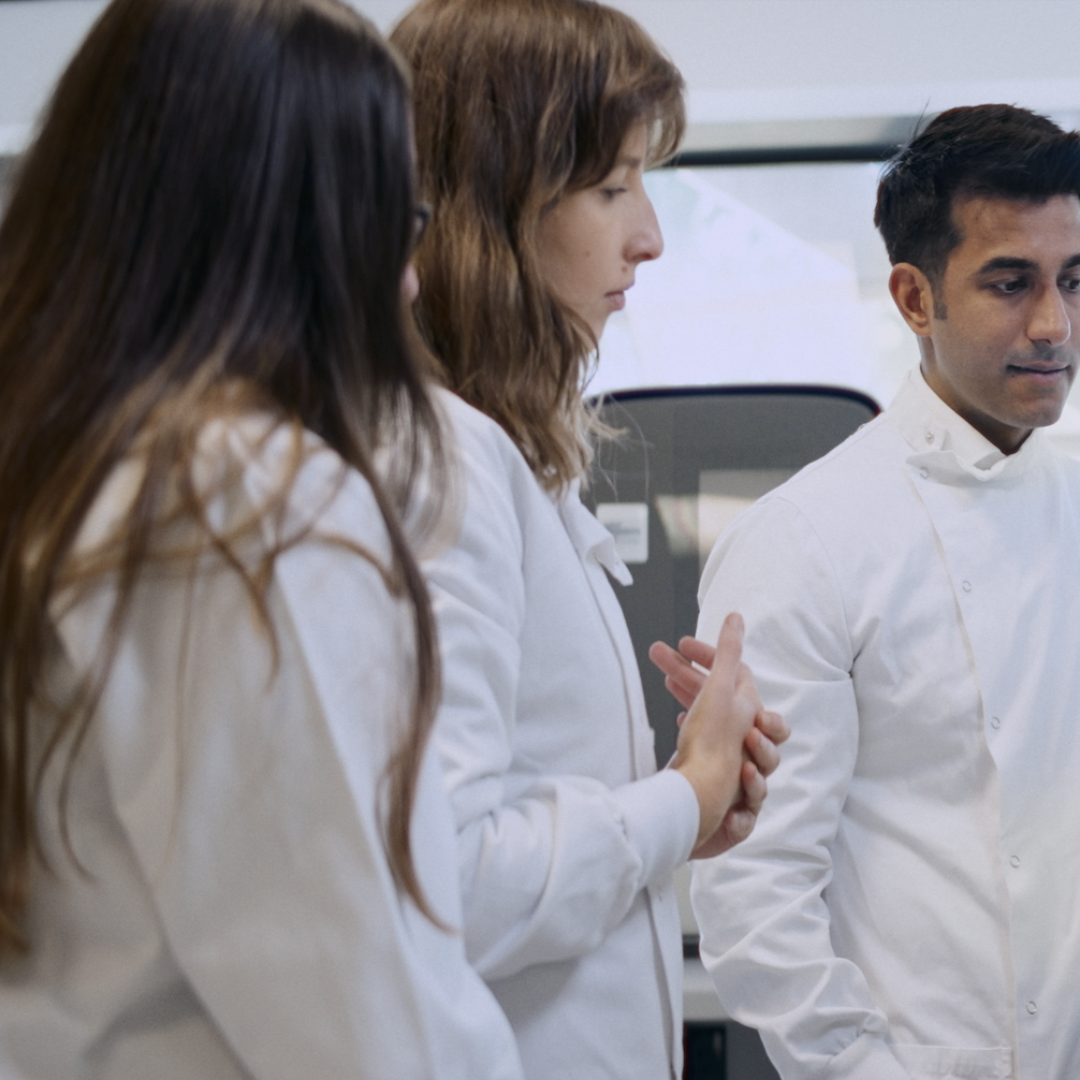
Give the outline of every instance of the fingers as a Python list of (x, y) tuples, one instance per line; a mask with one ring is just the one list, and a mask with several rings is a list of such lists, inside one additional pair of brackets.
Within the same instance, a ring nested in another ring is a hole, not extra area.
[(755, 823), (754, 815), (737, 807), (730, 810), (721, 825), (712, 836), (701, 842), (691, 852), (690, 859), (703, 859), (710, 858), (725, 852), (748, 837), (752, 831)]
[(684, 659), (682, 655), (664, 642), (656, 641), (650, 646), (648, 654), (651, 661), (657, 668), (667, 675), (674, 677), (681, 677), (687, 672), (696, 672), (694, 668)]
[(746, 839), (750, 836), (756, 824), (757, 814), (740, 804), (730, 811), (723, 828), (725, 836), (725, 845), (723, 850), (729, 850)]
[(791, 732), (790, 727), (780, 714), (763, 709), (756, 719), (756, 725), (767, 738), (775, 745), (780, 745), (787, 740)]
[(780, 763), (780, 753), (776, 746), (756, 725), (750, 730), (744, 742), (744, 747), (749, 759), (764, 778), (771, 775)]
[(724, 620), (715, 649), (693, 638), (682, 638), (677, 652), (659, 641), (650, 648), (650, 659), (665, 675), (665, 686), (686, 710), (671, 765), (682, 772), (693, 786), (701, 814), (694, 857), (704, 857), (724, 851), (749, 835), (767, 793), (766, 779), (779, 765), (779, 752), (769, 733), (776, 734), (781, 743), (787, 736), (787, 727), (780, 717), (763, 709), (750, 668), (742, 661), (744, 626), (741, 616), (733, 612)]
[(664, 642), (654, 642), (649, 651), (650, 660), (665, 676), (665, 687), (685, 709), (689, 709), (704, 685), (708, 671), (712, 669), (723, 649), (722, 680), (726, 681), (729, 667), (734, 669), (733, 683), (739, 691), (752, 694), (756, 701), (756, 691), (750, 671), (740, 660), (744, 628), (742, 617), (734, 613), (726, 619), (716, 648), (688, 635), (680, 639), (678, 652)]
[(659, 670), (665, 674), (665, 686), (683, 708), (689, 709), (704, 683), (705, 675), (689, 664), (679, 653), (663, 642), (656, 642), (650, 647), (649, 654), (650, 659)]
[(744, 762), (740, 776), (744, 797), (727, 811), (719, 827), (712, 835), (698, 843), (690, 855), (691, 859), (709, 858), (723, 853), (749, 837), (753, 830), (767, 794), (767, 783), (751, 762)]
[(680, 654), (688, 661), (705, 669), (711, 669), (716, 653), (715, 647), (691, 636), (685, 636), (680, 639), (678, 647)]
[(649, 648), (648, 655), (651, 662), (659, 669), (667, 675), (673, 674), (680, 666), (687, 666), (685, 662), (677, 652), (664, 642), (656, 641)]
[[(741, 616), (733, 612), (725, 620), (714, 651), (694, 638), (683, 638), (679, 644), (680, 667), (669, 650), (663, 654), (669, 673), (669, 689), (690, 710), (681, 729), (672, 766), (681, 770), (694, 787), (701, 815), (697, 844), (692, 857), (701, 858), (721, 853), (745, 839), (751, 832), (767, 795), (767, 777), (777, 769), (780, 759), (778, 747), (789, 735), (788, 726), (779, 715), (764, 709), (749, 667), (742, 660), (744, 625)], [(690, 664), (710, 667), (694, 698), (689, 696), (687, 670), (696, 671)]]
[(665, 687), (685, 710), (691, 707), (696, 697), (696, 691), (691, 692), (670, 676), (665, 678)]
[(755, 820), (763, 805), (768, 791), (766, 778), (756, 766), (753, 761), (743, 763), (741, 774), (741, 778), (744, 797), (742, 803), (742, 807), (751, 813)]
[(700, 684), (704, 679), (704, 674), (695, 668), (678, 652), (662, 641), (658, 641), (651, 644), (648, 655), (651, 661), (657, 668), (667, 676), (687, 685), (694, 683)]
[(756, 814), (739, 804), (729, 810), (719, 828), (708, 838), (698, 844), (691, 853), (690, 859), (703, 859), (722, 854), (744, 840), (751, 834), (756, 823)]

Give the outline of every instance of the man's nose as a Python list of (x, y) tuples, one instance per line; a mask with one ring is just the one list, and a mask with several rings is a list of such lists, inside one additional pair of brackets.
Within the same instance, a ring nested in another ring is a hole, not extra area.
[(1057, 286), (1044, 289), (1032, 313), (1028, 328), (1028, 338), (1035, 343), (1043, 343), (1052, 347), (1060, 346), (1069, 340), (1072, 330), (1070, 315), (1065, 300)]

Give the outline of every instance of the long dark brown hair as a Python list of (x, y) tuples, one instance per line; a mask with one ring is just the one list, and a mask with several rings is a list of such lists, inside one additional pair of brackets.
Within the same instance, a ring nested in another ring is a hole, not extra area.
[[(390, 864), (399, 885), (426, 911), (410, 851), (409, 822), (421, 756), (438, 699), (438, 662), (428, 597), (400, 523), (410, 483), (423, 463), (438, 458), (438, 431), (400, 286), (413, 239), (415, 208), (407, 77), (370, 25), (338, 0), (113, 0), (59, 81), (39, 135), (18, 169), (0, 229), (0, 754), (0, 952), (21, 947), (31, 861), (41, 853), (34, 822), (41, 771), (32, 759), (52, 637), (48, 603), (71, 577), (72, 544), (105, 479), (137, 446), (146, 470), (137, 497), (110, 553), (118, 595), (100, 670), (48, 738), (77, 747), (85, 732), (135, 584), (154, 551), (153, 537), (165, 507), (178, 489), (209, 544), (240, 573), (268, 619), (264, 593), (274, 559), (296, 536), (269, 550), (255, 569), (237, 556), (238, 535), (212, 535), (190, 468), (197, 441), (211, 415), (254, 406), (277, 417), (278, 423), (314, 432), (368, 480), (380, 508), (393, 554), (383, 576), (412, 611), (416, 638), (416, 675), (408, 729), (388, 770), (387, 843)], [(372, 463), (394, 432), (390, 473)]]
[(396, 27), (389, 38), (413, 68), (420, 185), (435, 211), (417, 257), (422, 289), (416, 315), (451, 389), (504, 426), (544, 486), (556, 489), (585, 471), (590, 455), (582, 391), (596, 342), (588, 327), (543, 282), (537, 268), (536, 239), (540, 217), (566, 195), (597, 183), (612, 170), (627, 134), (640, 121), (648, 124), (651, 162), (672, 155), (685, 128), (682, 77), (639, 25), (625, 14), (589, 0), (423, 0)]

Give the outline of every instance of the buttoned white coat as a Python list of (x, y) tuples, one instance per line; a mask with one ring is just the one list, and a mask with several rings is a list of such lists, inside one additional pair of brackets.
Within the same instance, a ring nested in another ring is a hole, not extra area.
[(670, 876), (693, 846), (700, 815), (691, 786), (675, 771), (658, 772), (632, 643), (607, 573), (629, 580), (608, 532), (582, 505), (575, 488), (555, 498), (542, 489), (521, 454), (497, 424), (449, 393), (441, 398), (450, 419), (465, 480), (462, 528), (453, 546), (425, 564), (440, 627), (445, 697), (436, 731), (458, 830), (467, 951), (512, 1021), (527, 1076), (656, 1080), (681, 1074), (681, 936)]
[(1062, 457), (1037, 430), (1016, 454), (981, 469), (956, 453), (954, 435), (977, 436), (915, 376), (888, 411), (747, 511), (722, 535), (705, 568), (699, 636), (713, 638), (726, 611), (742, 610), (748, 627), (746, 654), (766, 705), (785, 714), (793, 729), (755, 833), (744, 845), (696, 869), (694, 901), (703, 935), (703, 956), (728, 1011), (762, 1030), (767, 1048), (786, 1080), (831, 1078), (1009, 1080), (1073, 1080), (1080, 1069), (1080, 464)]

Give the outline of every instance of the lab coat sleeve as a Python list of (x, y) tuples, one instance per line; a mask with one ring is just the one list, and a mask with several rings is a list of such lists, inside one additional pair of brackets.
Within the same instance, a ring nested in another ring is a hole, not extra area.
[[(596, 948), (622, 919), (642, 887), (664, 881), (688, 856), (697, 832), (698, 808), (691, 786), (680, 774), (668, 770), (612, 790), (594, 777), (552, 774), (515, 758), (518, 690), (522, 664), (535, 659), (521, 654), (526, 615), (525, 542), (519, 498), (541, 498), (516, 449), (503, 435), (467, 420), (459, 429), (459, 450), (467, 487), (461, 534), (453, 546), (425, 564), (438, 619), (443, 661), (443, 702), (436, 734), (458, 830), (467, 956), (487, 980), (506, 977), (531, 965), (574, 957)], [(595, 715), (532, 717), (530, 722), (566, 728), (597, 723)], [(550, 632), (568, 633), (572, 620)]]
[(695, 865), (693, 901), (702, 936), (702, 957), (731, 1016), (758, 1029), (784, 1080), (870, 1080), (902, 1080), (908, 1076), (886, 1044), (887, 1019), (875, 1004), (860, 969), (834, 953), (830, 938), (827, 892), (832, 874), (830, 851), (859, 749), (859, 719), (851, 673), (854, 660), (839, 577), (825, 547), (802, 512), (781, 497), (769, 498), (746, 511), (720, 539), (706, 566), (701, 587), (698, 637), (713, 641), (727, 612), (741, 611), (747, 624), (744, 658), (752, 669), (766, 707), (783, 713), (793, 729), (753, 836), (727, 854)]
[[(521, 1077), (511, 1035), (486, 990), (465, 963), (459, 935), (433, 926), (399, 893), (390, 875), (379, 814), (388, 762), (409, 712), (413, 647), (408, 608), (391, 597), (374, 562), (347, 550), (332, 537), (348, 539), (386, 557), (377, 511), (365, 483), (351, 472), (339, 490), (340, 460), (325, 450), (308, 461), (294, 487), (293, 502), (324, 508), (314, 533), (279, 556), (268, 594), (277, 655), (236, 572), (207, 564), (197, 574), (150, 572), (139, 588), (100, 710), (107, 772), (116, 815), (142, 870), (174, 960), (246, 1073), (258, 1080), (391, 1076), (409, 1078)], [(414, 849), (424, 889), (444, 921), (459, 921), (453, 858), (445, 861), (445, 883), (431, 875), (428, 852), (454, 835), (437, 833), (448, 812), (433, 752), (421, 777), (413, 823)], [(69, 611), (62, 625), (72, 651), (85, 650), (109, 605), (107, 594)], [(246, 500), (234, 494), (241, 515)]]

